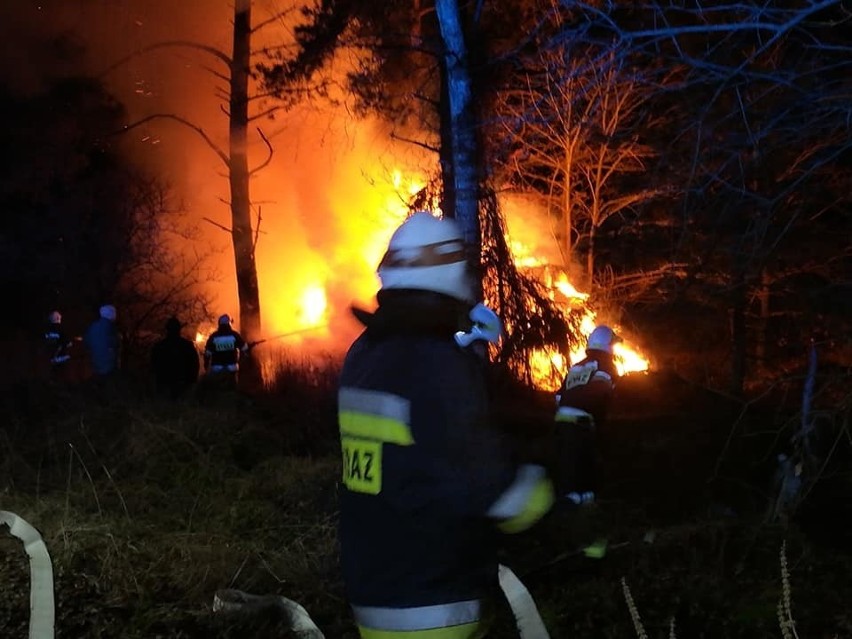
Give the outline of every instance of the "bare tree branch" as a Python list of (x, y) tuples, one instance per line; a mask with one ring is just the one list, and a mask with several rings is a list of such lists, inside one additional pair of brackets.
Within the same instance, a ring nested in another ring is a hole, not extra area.
[(248, 121), (251, 122), (268, 116), (281, 110), (287, 109), (282, 104), (277, 106), (271, 107), (248, 118)]
[(268, 152), (268, 154), (264, 161), (257, 167), (249, 171), (249, 177), (253, 176), (267, 166), (268, 166), (272, 159), (274, 151), (274, 149), (270, 142), (259, 127), (257, 127), (257, 131), (259, 135), (265, 144)]
[(265, 20), (262, 21), (252, 27), (251, 34), (254, 34), (268, 25), (282, 20), (285, 16), (290, 15), (296, 11), (296, 7), (291, 7), (289, 9), (275, 13)]
[(398, 134), (393, 130), (390, 135), (391, 139), (394, 140), (400, 141), (414, 145), (435, 153), (439, 153), (439, 148), (433, 146), (421, 141), (410, 138), (405, 137)]
[(232, 229), (221, 224), (215, 221), (208, 217), (204, 216), (202, 219), (206, 221), (212, 225), (230, 234), (232, 233)]
[(203, 128), (180, 116), (173, 114), (152, 114), (141, 119), (131, 124), (125, 125), (119, 133), (125, 133), (146, 123), (158, 119), (166, 119), (175, 121), (196, 132), (219, 157), (228, 168), (230, 165), (229, 155), (218, 146), (206, 133)]
[(145, 54), (156, 50), (168, 48), (188, 48), (198, 50), (208, 54), (223, 62), (229, 69), (232, 61), (230, 57), (219, 49), (205, 44), (192, 41), (179, 40), (159, 42), (142, 48), (122, 58), (101, 72), (98, 77), (102, 78), (121, 66), (138, 57)]

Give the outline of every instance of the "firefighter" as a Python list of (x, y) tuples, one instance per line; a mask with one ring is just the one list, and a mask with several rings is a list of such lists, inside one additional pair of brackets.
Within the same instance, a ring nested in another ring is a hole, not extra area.
[(176, 399), (182, 395), (197, 381), (199, 370), (199, 360), (198, 353), (193, 343), (181, 335), (182, 323), (175, 317), (170, 317), (167, 321), (165, 327), (166, 336), (154, 345), (151, 352), (151, 360), (157, 388), (160, 393), (171, 399)]
[(83, 340), (89, 354), (92, 370), (97, 378), (105, 378), (113, 376), (118, 370), (119, 362), (120, 342), (118, 332), (115, 324), (117, 315), (115, 307), (111, 305), (104, 305), (99, 308), (99, 318), (88, 327)]
[(556, 486), (561, 494), (574, 503), (579, 504), (593, 501), (597, 482), (595, 434), (603, 425), (611, 400), (618, 375), (613, 358), (613, 346), (620, 340), (609, 326), (598, 326), (589, 335), (584, 359), (571, 366), (556, 397), (557, 402), (556, 421), (560, 471)]
[(224, 314), (218, 318), (218, 328), (209, 337), (206, 343), (204, 354), (205, 368), (207, 375), (229, 380), (233, 384), (235, 384), (240, 365), (240, 360), (248, 354), (250, 348), (241, 335), (232, 328), (230, 315)]
[(353, 311), (366, 328), (348, 350), (341, 374), (338, 404), (343, 465), (340, 520), (341, 563), (347, 596), (362, 638), (396, 638), (441, 637), (465, 639), (478, 636), (484, 598), (497, 587), (499, 531), (514, 533), (528, 528), (547, 512), (553, 501), (553, 487), (541, 466), (517, 463), (507, 443), (489, 426), (484, 361), (471, 347), (477, 339), (497, 342), (502, 328), (496, 315), (481, 304), (474, 306), (474, 281), (460, 230), (456, 222), (419, 211), (407, 219), (394, 233), (377, 272), (381, 281), (376, 312)]
[(62, 316), (59, 311), (52, 311), (48, 317), (48, 323), (43, 335), (43, 339), (47, 358), (50, 365), (51, 374), (57, 375), (65, 368), (67, 363), (71, 358), (70, 350), (73, 344), (72, 340), (67, 338), (64, 333), (61, 326)]

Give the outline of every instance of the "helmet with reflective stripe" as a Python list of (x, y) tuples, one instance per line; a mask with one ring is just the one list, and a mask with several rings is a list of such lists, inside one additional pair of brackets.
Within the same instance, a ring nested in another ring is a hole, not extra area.
[(474, 286), (461, 229), (457, 222), (451, 219), (439, 218), (426, 211), (421, 211), (413, 214), (401, 224), (391, 237), (387, 250), (378, 268), (378, 272), (383, 290), (394, 289), (412, 289), (436, 292), (467, 302), (474, 302)]
[(231, 319), (229, 315), (227, 314), (222, 314), (218, 319), (218, 324), (219, 326), (223, 326), (230, 325), (231, 323)]
[(62, 320), (62, 317), (59, 311), (54, 311), (49, 314), (49, 323), (56, 324), (60, 324)]
[(614, 344), (620, 340), (609, 326), (598, 326), (589, 334), (586, 350), (597, 350), (612, 353)]

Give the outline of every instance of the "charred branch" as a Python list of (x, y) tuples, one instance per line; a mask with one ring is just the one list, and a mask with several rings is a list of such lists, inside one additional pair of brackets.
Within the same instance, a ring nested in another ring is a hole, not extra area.
[[(264, 143), (267, 149), (267, 156), (263, 162), (255, 168), (250, 170), (248, 174), (250, 177), (254, 175), (270, 164), (274, 153), (274, 149), (270, 142), (261, 129), (259, 127), (256, 129), (258, 134)], [(258, 219), (260, 215), (260, 209), (258, 209)]]

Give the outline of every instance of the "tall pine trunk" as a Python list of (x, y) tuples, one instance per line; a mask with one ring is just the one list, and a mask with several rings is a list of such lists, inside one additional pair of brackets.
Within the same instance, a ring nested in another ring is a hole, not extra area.
[(476, 121), (472, 82), (469, 69), (468, 55), (458, 2), (454, 0), (436, 0), (435, 6), (444, 48), (450, 138), (453, 183), (444, 185), (445, 189), (450, 188), (454, 190), (455, 211), (444, 211), (449, 215), (454, 216), (462, 226), (466, 243), (478, 251), (481, 245), (478, 203), (479, 172), (478, 167), (478, 149), (475, 127)]
[(229, 155), (230, 159), (229, 172), (232, 224), (231, 230), (236, 272), (241, 332), (249, 339), (255, 339), (261, 330), (260, 302), (251, 218), (248, 160), (247, 153), (248, 107), (248, 92), (250, 60), (251, 18), (251, 0), (236, 0), (235, 7), (233, 37), (233, 51), (230, 76)]

